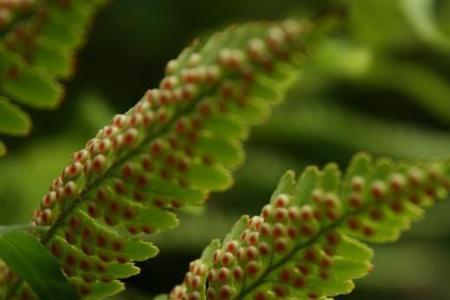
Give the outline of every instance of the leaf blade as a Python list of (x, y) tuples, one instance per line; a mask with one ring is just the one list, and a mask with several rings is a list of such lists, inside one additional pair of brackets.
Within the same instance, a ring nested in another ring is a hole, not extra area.
[(6, 98), (0, 97), (0, 133), (6, 133), (12, 135), (28, 135), (31, 129), (31, 121), (27, 113), (23, 111), (17, 106), (9, 102)]
[[(40, 242), (31, 235), (17, 230), (12, 230), (0, 235), (0, 257), (22, 278), (27, 282), (41, 299), (52, 300), (63, 299), (76, 300), (78, 297), (69, 284), (59, 268), (59, 264)], [(45, 277), (40, 274), (45, 274)]]

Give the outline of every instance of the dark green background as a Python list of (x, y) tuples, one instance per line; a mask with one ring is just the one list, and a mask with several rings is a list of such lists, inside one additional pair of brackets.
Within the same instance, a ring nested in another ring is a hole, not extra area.
[[(398, 159), (414, 159), (449, 156), (450, 152), (450, 1), (432, 1), (435, 5), (430, 11), (430, 21), (440, 34), (437, 39), (432, 33), (417, 30), (417, 19), (408, 19), (402, 1), (421, 2), (417, 0), (365, 0), (353, 2), (349, 22), (308, 60), (300, 77), (285, 103), (277, 108), (272, 119), (256, 130), (247, 144), (247, 161), (236, 174), (236, 185), (228, 192), (212, 196), (205, 211), (183, 217), (181, 228), (156, 238), (162, 252), (158, 257), (142, 265), (142, 274), (127, 281), (129, 291), (149, 295), (168, 291), (175, 284), (181, 281), (189, 261), (196, 258), (211, 238), (223, 236), (240, 214), (255, 214), (268, 199), (280, 175), (288, 168), (301, 172), (305, 165), (336, 161), (344, 168), (353, 153), (366, 150), (377, 156), (388, 156)], [(24, 139), (7, 139), (11, 154), (0, 161), (0, 223), (25, 222), (50, 183), (67, 161), (73, 151), (81, 147), (87, 139), (115, 113), (124, 111), (134, 104), (148, 88), (156, 86), (162, 74), (165, 63), (194, 38), (236, 22), (313, 14), (338, 1), (262, 0), (239, 0), (203, 1), (173, 0), (169, 1), (117, 0), (102, 10), (93, 26), (88, 42), (79, 55), (76, 76), (67, 83), (67, 97), (58, 111), (31, 111), (35, 128), (31, 137)], [(375, 270), (369, 277), (357, 282), (355, 293), (343, 299), (431, 299), (442, 300), (450, 298), (450, 205), (447, 201), (430, 210), (428, 217), (394, 245), (376, 247)], [(140, 299), (138, 295), (125, 294), (117, 298)]]

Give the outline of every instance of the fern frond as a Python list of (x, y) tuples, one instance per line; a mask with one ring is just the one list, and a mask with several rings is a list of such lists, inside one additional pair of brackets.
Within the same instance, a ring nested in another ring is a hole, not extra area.
[(31, 126), (31, 122), (29, 116), (23, 112), (20, 108), (13, 104), (9, 101), (0, 96), (0, 133), (7, 133), (13, 135), (18, 135), (27, 134)]
[[(40, 239), (59, 260), (67, 276), (82, 297), (88, 299), (98, 299), (117, 292), (123, 286), (118, 280), (134, 274), (138, 271), (132, 262), (156, 256), (157, 250), (151, 243), (144, 241), (145, 236), (169, 229), (178, 223), (173, 211), (180, 207), (201, 204), (210, 192), (226, 189), (233, 183), (229, 172), (241, 163), (243, 156), (241, 142), (248, 134), (248, 128), (266, 117), (272, 104), (281, 99), (286, 88), (296, 75), (295, 71), (304, 56), (305, 43), (315, 36), (311, 33), (312, 25), (308, 22), (287, 21), (273, 24), (250, 24), (234, 27), (215, 35), (205, 43), (196, 42), (167, 64), (166, 77), (161, 81), (160, 88), (149, 90), (139, 102), (125, 114), (115, 116), (111, 124), (100, 130), (96, 137), (88, 142), (85, 149), (76, 152), (71, 163), (52, 184), (49, 192), (43, 199), (40, 209), (34, 212), (33, 224), (51, 227)], [(20, 294), (20, 290), (12, 290), (10, 299)]]
[[(0, 95), (11, 101), (35, 108), (54, 108), (61, 102), (64, 92), (60, 80), (69, 78), (73, 70), (75, 53), (83, 43), (87, 29), (90, 24), (94, 14), (105, 1), (101, 0), (90, 1), (85, 0), (57, 1), (52, 0), (48, 1), (8, 1), (8, 13), (11, 17), (10, 23), (1, 31), (0, 52)], [(8, 128), (0, 125), (0, 130), (9, 134)], [(28, 117), (27, 113), (18, 108), (20, 114)], [(31, 130), (31, 122), (24, 134)], [(10, 113), (10, 118), (17, 116), (17, 114)]]
[(303, 101), (298, 103), (299, 96), (294, 93), (288, 102), (275, 112), (268, 124), (256, 130), (252, 139), (261, 144), (273, 143), (286, 145), (286, 141), (293, 141), (288, 144), (295, 150), (305, 144), (309, 147), (320, 144), (323, 150), (324, 145), (337, 146), (349, 153), (353, 153), (362, 149), (376, 155), (381, 155), (403, 159), (417, 159), (443, 156), (450, 152), (450, 142), (448, 133), (411, 123), (387, 121), (347, 108), (338, 106), (330, 101), (321, 101), (317, 99)]
[(377, 243), (391, 242), (398, 239), (402, 231), (409, 229), (412, 222), (421, 218), (426, 208), (440, 199), (446, 198), (450, 185), (450, 161), (411, 163), (394, 163), (386, 159), (372, 160), (367, 154), (355, 155), (343, 178), (336, 164), (328, 164), (322, 171), (315, 167), (308, 167), (296, 182), (293, 171), (288, 172), (283, 176), (268, 205), (263, 208), (260, 216), (249, 217), (245, 216), (240, 219), (220, 245), (216, 241), (212, 246), (215, 250), (214, 254), (195, 262), (191, 265), (182, 285), (176, 287), (170, 294), (169, 299), (325, 299), (350, 292), (355, 287), (352, 280), (366, 275), (371, 269), (372, 250), (362, 242)]
[(35, 68), (40, 71), (44, 71), (52, 75), (57, 79), (69, 77), (73, 70), (73, 64), (74, 54), (83, 43), (86, 36), (87, 29), (100, 6), (104, 4), (107, 0), (96, 0), (92, 1), (82, 0), (56, 1), (51, 0), (49, 1), (40, 1), (36, 3), (30, 16), (16, 22), (4, 35), (2, 42), (4, 50), (8, 56), (13, 56), (20, 57), (24, 63)]
[(450, 89), (447, 83), (447, 78), (429, 66), (419, 62), (403, 61), (396, 60), (395, 57), (390, 57), (381, 53), (375, 49), (368, 46), (356, 45), (354, 41), (348, 41), (341, 39), (327, 41), (320, 49), (310, 65), (312, 70), (326, 76), (342, 79), (352, 84), (362, 85), (367, 88), (381, 88), (400, 93), (442, 122), (448, 124), (450, 117), (450, 110), (448, 103), (450, 100)]
[(0, 34), (2, 34), (8, 30), (12, 23), (28, 12), (33, 8), (37, 1), (31, 0), (5, 0), (0, 2)]

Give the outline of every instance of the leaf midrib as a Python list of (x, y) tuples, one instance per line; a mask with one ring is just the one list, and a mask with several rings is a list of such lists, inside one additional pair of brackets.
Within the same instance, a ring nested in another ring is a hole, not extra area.
[(234, 298), (235, 300), (242, 299), (254, 290), (261, 285), (266, 282), (265, 279), (272, 274), (273, 271), (281, 267), (285, 264), (290, 261), (291, 258), (299, 252), (303, 250), (317, 242), (324, 234), (335, 229), (336, 228), (341, 226), (349, 217), (361, 214), (368, 209), (374, 204), (372, 203), (368, 203), (361, 208), (357, 210), (345, 213), (344, 215), (335, 222), (328, 225), (324, 227), (311, 239), (294, 247), (289, 254), (281, 259), (273, 265), (269, 266), (259, 278), (253, 283), (249, 287), (245, 288)]
[[(73, 211), (84, 201), (87, 194), (103, 183), (106, 178), (107, 180), (113, 172), (125, 162), (142, 152), (142, 147), (168, 132), (176, 121), (183, 115), (187, 115), (192, 112), (196, 104), (202, 100), (206, 96), (204, 95), (197, 96), (197, 101), (192, 101), (189, 105), (175, 113), (169, 122), (152, 134), (142, 140), (140, 144), (118, 160), (101, 176), (96, 179), (84, 188), (79, 197), (72, 202), (68, 207), (61, 212), (51, 227), (41, 240), (44, 245), (48, 243), (59, 227), (63, 226), (66, 218), (70, 216)], [(210, 90), (215, 90), (212, 86)]]
[[(47, 245), (60, 227), (64, 226), (67, 218), (72, 215), (73, 211), (85, 200), (87, 194), (97, 187), (101, 185), (109, 176), (112, 173), (123, 163), (131, 158), (141, 152), (141, 148), (162, 135), (166, 133), (181, 116), (186, 115), (193, 111), (196, 105), (209, 94), (214, 93), (217, 89), (217, 84), (206, 90), (203, 94), (199, 94), (194, 101), (193, 101), (187, 106), (176, 112), (169, 122), (152, 134), (140, 142), (140, 144), (114, 163), (104, 174), (93, 181), (83, 189), (78, 198), (72, 201), (58, 216), (51, 227), (50, 227), (40, 240), (43, 245)], [(18, 280), (10, 289), (10, 291), (6, 298), (7, 299), (12, 296), (19, 287), (23, 284), (23, 280)]]

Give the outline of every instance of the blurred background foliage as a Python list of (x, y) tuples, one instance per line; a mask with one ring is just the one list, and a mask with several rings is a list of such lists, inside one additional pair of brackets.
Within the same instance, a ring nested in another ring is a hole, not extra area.
[[(79, 56), (76, 77), (67, 83), (67, 97), (57, 112), (30, 111), (35, 125), (31, 137), (24, 139), (6, 139), (10, 149), (9, 156), (0, 160), (0, 223), (26, 222), (50, 183), (73, 152), (77, 149), (117, 112), (125, 111), (149, 88), (157, 85), (166, 62), (195, 37), (204, 35), (234, 22), (307, 15), (339, 2), (349, 5), (348, 21), (337, 34), (326, 40), (307, 61), (286, 101), (276, 109), (269, 121), (255, 130), (247, 143), (247, 160), (236, 174), (234, 188), (226, 193), (212, 195), (205, 209), (186, 212), (178, 229), (155, 238), (161, 247), (161, 255), (141, 265), (144, 273), (128, 281), (128, 290), (116, 299), (136, 299), (166, 291), (181, 280), (190, 260), (195, 259), (210, 239), (223, 236), (240, 214), (255, 214), (267, 201), (280, 175), (288, 168), (300, 172), (308, 164), (319, 164), (334, 161), (345, 167), (352, 153), (364, 150), (378, 156), (388, 156), (397, 159), (414, 159), (449, 156), (450, 147), (450, 0), (343, 0), (339, 1), (259, 0), (179, 0), (133, 1), (115, 0), (99, 14), (85, 48)], [(398, 244), (376, 248), (375, 268), (371, 276), (357, 282), (357, 289), (345, 299), (425, 299), (444, 300), (450, 297), (448, 281), (450, 264), (450, 201), (432, 208), (425, 220), (402, 238)]]

